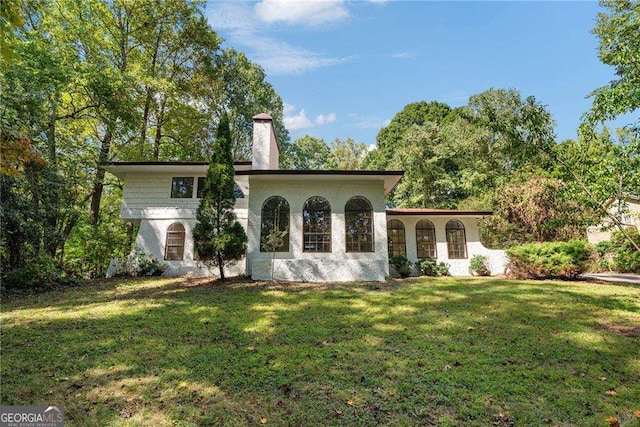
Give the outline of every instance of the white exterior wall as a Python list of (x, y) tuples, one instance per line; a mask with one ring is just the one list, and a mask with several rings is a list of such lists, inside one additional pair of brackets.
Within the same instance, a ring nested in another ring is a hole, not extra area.
[[(383, 281), (389, 275), (383, 181), (329, 180), (318, 177), (311, 179), (292, 177), (285, 180), (271, 180), (258, 176), (250, 176), (251, 195), (248, 212), (248, 233), (249, 243), (247, 259), (247, 272), (255, 280), (271, 280), (271, 271), (272, 253), (260, 252), (261, 210), (265, 200), (273, 196), (282, 196), (288, 201), (290, 208), (290, 233), (289, 252), (275, 254), (274, 265), (274, 279), (279, 280), (312, 281)], [(374, 213), (374, 252), (360, 253), (346, 252), (344, 207), (348, 200), (356, 195), (367, 198), (372, 205)], [(314, 196), (324, 197), (331, 205), (332, 232), (330, 253), (303, 252), (302, 210), (307, 199)]]
[[(196, 212), (200, 200), (196, 198), (197, 190), (197, 178), (203, 174), (195, 174), (175, 172), (173, 173), (136, 173), (126, 174), (121, 211), (121, 218), (139, 223), (139, 229), (135, 245), (146, 254), (155, 256), (159, 261), (168, 264), (169, 268), (164, 274), (171, 276), (191, 273), (197, 276), (213, 275), (220, 276), (216, 268), (211, 273), (205, 266), (198, 266), (198, 262), (193, 259), (193, 244), (192, 231), (196, 221)], [(167, 228), (175, 222), (181, 223), (185, 228), (185, 243), (183, 260), (164, 260)], [(194, 187), (193, 198), (187, 199), (171, 198), (172, 177), (189, 177), (194, 176)], [(239, 177), (238, 183), (245, 194), (245, 198), (236, 200), (235, 210), (238, 220), (247, 230), (247, 216), (248, 194), (246, 182), (246, 177)], [(225, 270), (225, 274), (230, 276), (245, 274), (245, 259), (231, 265)]]
[(260, 170), (277, 170), (279, 167), (279, 152), (276, 138), (271, 120), (254, 119), (253, 128), (253, 160), (253, 169)]
[[(428, 220), (434, 223), (436, 238), (437, 261), (449, 264), (451, 276), (470, 276), (469, 269), (470, 259), (476, 255), (483, 255), (488, 257), (492, 274), (500, 274), (504, 272), (507, 260), (504, 250), (492, 250), (484, 247), (480, 241), (477, 222), (477, 218), (473, 216), (435, 215), (387, 215), (387, 221), (394, 219), (401, 221), (405, 225), (406, 246), (407, 258), (412, 261), (417, 261), (416, 224), (423, 219)], [(467, 243), (467, 259), (449, 259), (446, 237), (446, 223), (451, 220), (458, 220), (464, 224)]]

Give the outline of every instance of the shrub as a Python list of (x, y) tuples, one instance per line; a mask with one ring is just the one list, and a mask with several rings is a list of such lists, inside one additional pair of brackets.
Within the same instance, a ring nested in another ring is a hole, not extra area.
[(450, 276), (449, 265), (443, 262), (437, 263), (437, 261), (431, 258), (427, 258), (422, 260), (418, 262), (418, 267), (422, 275), (434, 277), (446, 276)]
[(488, 257), (483, 255), (474, 255), (471, 259), (469, 269), (470, 274), (480, 276), (490, 276), (491, 274)]
[(19, 268), (10, 270), (3, 276), (2, 285), (3, 290), (18, 290), (49, 289), (58, 286), (70, 286), (82, 284), (85, 280), (70, 270), (66, 270), (48, 255), (41, 255)]
[(516, 278), (545, 279), (553, 278), (567, 280), (572, 280), (585, 271), (592, 254), (592, 249), (588, 242), (581, 240), (572, 240), (567, 242), (552, 242), (524, 244), (507, 250), (509, 261), (507, 268), (510, 275)]
[(117, 265), (117, 269), (113, 274), (114, 277), (125, 277), (148, 276), (161, 276), (168, 268), (168, 264), (164, 263), (160, 263), (156, 257), (152, 255), (148, 255), (138, 248), (135, 248), (134, 252), (125, 258), (120, 260)]
[[(640, 252), (638, 252), (632, 244), (619, 230), (613, 233), (611, 241), (611, 245), (615, 254), (613, 260), (613, 261), (618, 272), (640, 273)], [(640, 245), (640, 235), (635, 227), (630, 227), (625, 230), (636, 243)]]
[(394, 268), (398, 273), (401, 277), (408, 277), (413, 269), (414, 264), (405, 257), (401, 255), (397, 255), (389, 259), (390, 265), (394, 267)]

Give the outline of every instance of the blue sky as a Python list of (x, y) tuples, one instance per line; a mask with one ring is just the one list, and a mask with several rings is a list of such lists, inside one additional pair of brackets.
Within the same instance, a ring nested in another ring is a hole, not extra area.
[[(614, 69), (599, 62), (597, 55), (597, 38), (589, 32), (595, 24), (597, 12), (602, 10), (596, 2), (502, 2), (328, 1), (314, 2), (263, 0), (259, 2), (207, 2), (207, 17), (214, 30), (225, 39), (222, 47), (234, 47), (265, 68), (268, 80), (285, 102), (285, 123), (293, 140), (306, 134), (323, 138), (329, 143), (335, 138), (351, 137), (360, 142), (373, 145), (378, 131), (408, 103), (424, 100), (444, 102), (454, 107), (466, 104), (470, 96), (492, 88), (516, 88), (524, 98), (531, 95), (548, 108), (557, 122), (557, 139), (575, 138), (579, 118), (591, 105), (588, 93), (614, 79)], [(630, 123), (623, 119), (616, 124)]]

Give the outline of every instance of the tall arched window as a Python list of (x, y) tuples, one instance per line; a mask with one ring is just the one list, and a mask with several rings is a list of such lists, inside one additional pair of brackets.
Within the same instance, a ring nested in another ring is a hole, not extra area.
[(436, 245), (435, 228), (432, 222), (428, 220), (420, 220), (416, 226), (417, 257), (420, 259), (429, 258), (436, 259), (437, 257)]
[(185, 229), (183, 225), (179, 223), (173, 223), (168, 228), (166, 238), (165, 253), (164, 260), (182, 260), (184, 253), (185, 233)]
[(389, 221), (387, 225), (387, 229), (388, 247), (389, 257), (398, 256), (406, 256), (406, 241), (405, 228), (403, 223), (398, 220), (394, 219)]
[(345, 226), (346, 248), (346, 252), (374, 252), (373, 233), (373, 209), (371, 204), (365, 197), (357, 196), (350, 199), (345, 206)]
[(331, 252), (331, 208), (329, 203), (326, 199), (316, 196), (308, 199), (305, 203), (303, 209), (303, 252)]
[(466, 237), (464, 225), (459, 220), (450, 220), (446, 225), (446, 235), (448, 247), (448, 254), (449, 258), (454, 259), (467, 258)]
[(261, 217), (261, 229), (260, 252), (289, 252), (289, 236), (290, 238), (289, 228), (290, 208), (287, 200), (279, 196), (273, 196), (266, 200), (262, 206)]

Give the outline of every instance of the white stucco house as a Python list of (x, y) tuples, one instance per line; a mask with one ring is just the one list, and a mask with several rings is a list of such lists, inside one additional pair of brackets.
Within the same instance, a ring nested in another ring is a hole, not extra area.
[[(606, 206), (609, 213), (615, 217), (623, 227), (634, 227), (640, 231), (640, 196), (628, 193), (619, 198), (612, 198), (606, 202)], [(589, 227), (587, 235), (589, 243), (596, 244), (603, 241), (610, 240), (613, 232), (618, 228), (613, 225), (611, 218), (603, 217), (601, 223), (597, 225)]]
[[(420, 258), (430, 257), (449, 264), (452, 275), (469, 275), (469, 259), (477, 253), (489, 257), (492, 272), (500, 273), (504, 270), (505, 256), (503, 251), (489, 250), (480, 244), (477, 221), (492, 212), (424, 209), (385, 209), (385, 197), (403, 177), (403, 171), (307, 171), (279, 169), (278, 148), (271, 117), (265, 113), (254, 117), (253, 162), (236, 162), (236, 215), (247, 232), (248, 244), (246, 257), (231, 267), (227, 274), (245, 274), (256, 280), (270, 280), (272, 262), (275, 279), (289, 281), (382, 281), (389, 276), (389, 256), (404, 255), (415, 262)], [(194, 274), (199, 275), (217, 274), (208, 271), (194, 259), (192, 232), (195, 223), (199, 197), (208, 166), (207, 162), (112, 162), (105, 165), (105, 169), (125, 181), (120, 218), (140, 226), (135, 245), (146, 253), (169, 265), (168, 275)], [(261, 243), (264, 237), (274, 226), (288, 231), (283, 243), (276, 251), (268, 251)]]

